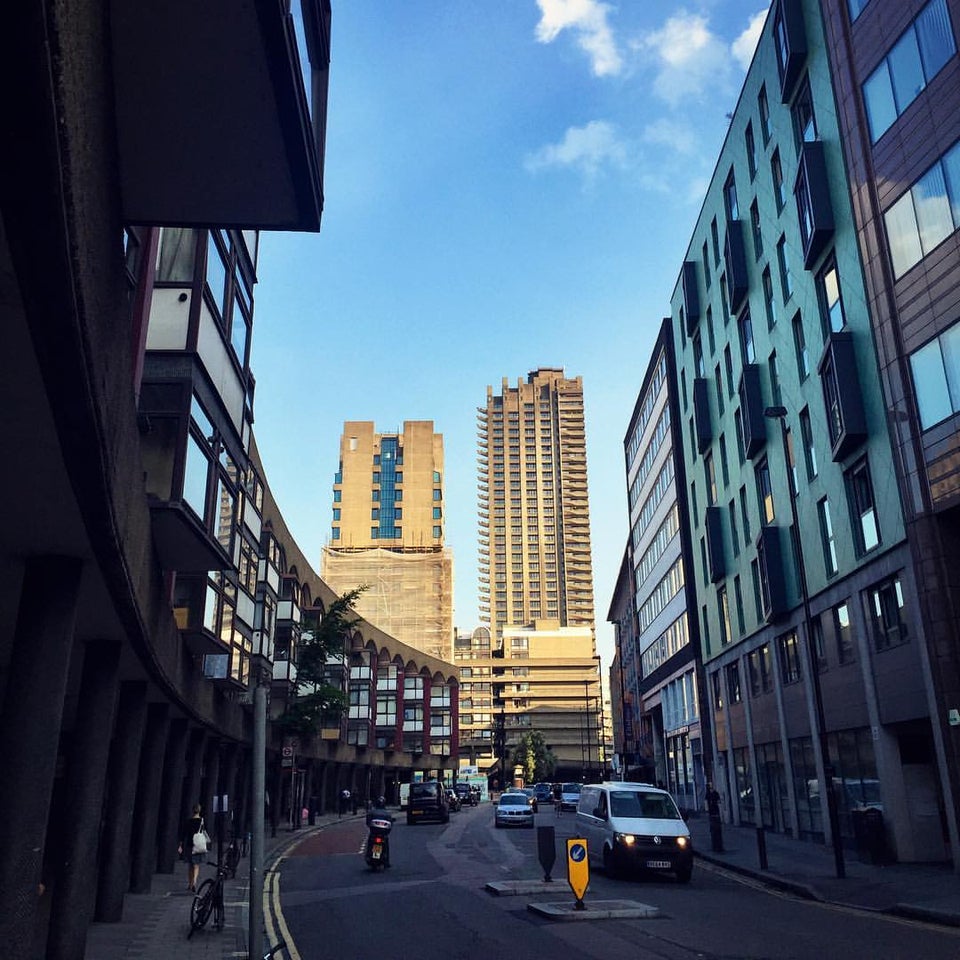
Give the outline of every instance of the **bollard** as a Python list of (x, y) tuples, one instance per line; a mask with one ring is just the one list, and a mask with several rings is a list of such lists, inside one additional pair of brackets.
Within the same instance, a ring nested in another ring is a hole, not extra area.
[(761, 826), (756, 828), (758, 852), (760, 868), (764, 871), (768, 869), (767, 849), (766, 846), (765, 829)]
[(555, 837), (555, 829), (551, 826), (537, 826), (538, 859), (544, 870), (544, 882), (552, 882), (551, 871), (556, 860)]

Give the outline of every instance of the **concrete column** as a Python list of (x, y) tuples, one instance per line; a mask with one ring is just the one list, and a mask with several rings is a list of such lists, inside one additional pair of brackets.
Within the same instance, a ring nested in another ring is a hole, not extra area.
[(9, 662), (10, 673), (0, 714), (0, 752), (5, 770), (17, 777), (14, 783), (8, 782), (0, 792), (0, 941), (7, 956), (31, 956), (45, 842), (74, 630), (75, 615), (82, 564), (76, 559), (45, 557), (26, 562)]
[(169, 724), (169, 705), (165, 703), (149, 704), (144, 739), (141, 750), (134, 818), (134, 830), (131, 846), (131, 871), (130, 890), (134, 893), (149, 893), (153, 874), (157, 864), (157, 830), (163, 770)]
[(224, 834), (224, 843), (228, 842), (235, 833), (238, 837), (240, 828), (237, 816), (240, 811), (239, 801), (240, 769), (240, 746), (233, 741), (225, 745), (222, 755), (221, 781), (223, 786), (223, 791), (228, 797), (228, 808), (223, 822)]
[(97, 860), (109, 751), (117, 698), (120, 649), (118, 642), (87, 643), (85, 648), (76, 716), (68, 753), (64, 794), (69, 800), (69, 829), (63, 830), (61, 846), (56, 852), (57, 874), (53, 881), (51, 908), (48, 931), (47, 960), (82, 960), (85, 952), (87, 930), (93, 917), (96, 900), (96, 887), (91, 882), (91, 875)]
[(249, 750), (242, 749), (238, 772), (237, 785), (237, 800), (235, 822), (238, 834), (242, 839), (251, 829), (251, 755)]
[(323, 814), (328, 810), (328, 795), (331, 763), (328, 761), (322, 761), (316, 793), (318, 804), (316, 812), (319, 816)]
[(218, 793), (220, 761), (220, 741), (211, 735), (208, 740), (204, 754), (201, 796), (202, 813), (206, 821), (207, 829), (212, 838), (214, 833), (213, 824), (213, 798)]
[(160, 791), (157, 831), (157, 872), (170, 875), (174, 870), (183, 817), (181, 809), (181, 801), (185, 772), (188, 735), (188, 722), (184, 719), (177, 719), (170, 722), (163, 765), (163, 773)]
[(122, 917), (124, 896), (128, 889), (130, 878), (130, 849), (140, 756), (147, 711), (147, 683), (138, 681), (121, 684), (107, 778), (107, 792), (101, 840), (100, 861), (95, 919), (107, 922), (119, 922)]
[(192, 812), (195, 805), (202, 804), (202, 780), (203, 760), (206, 749), (207, 735), (203, 728), (193, 729), (189, 736), (186, 764), (186, 776), (184, 782), (182, 800), (180, 806), (180, 829)]

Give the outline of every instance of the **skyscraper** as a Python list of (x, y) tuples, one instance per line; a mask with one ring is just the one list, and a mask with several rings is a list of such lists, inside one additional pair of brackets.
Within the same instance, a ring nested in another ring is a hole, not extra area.
[(491, 625), (493, 636), (499, 640), (506, 626), (520, 626), (541, 618), (556, 620), (563, 627), (594, 626), (594, 615), (582, 378), (566, 378), (561, 368), (539, 368), (513, 388), (504, 377), (500, 396), (488, 386), (486, 406), (478, 409), (478, 439), (480, 620)]
[[(598, 722), (600, 694), (594, 638), (594, 619), (582, 379), (565, 377), (562, 368), (539, 368), (513, 389), (504, 378), (501, 396), (488, 387), (486, 406), (479, 408), (478, 438), (480, 620), (490, 625), (491, 645), (489, 665), (474, 663), (470, 668), (471, 696), (484, 693), (473, 679), (480, 669), (490, 669), (495, 750), (506, 781), (512, 777), (511, 754), (524, 732), (541, 732), (557, 761), (556, 778), (594, 778), (601, 775), (599, 760), (601, 733)], [(470, 716), (471, 699), (460, 707)]]
[(452, 554), (444, 547), (443, 436), (434, 432), (433, 421), (406, 421), (401, 433), (374, 433), (374, 423), (347, 421), (341, 438), (339, 470), (334, 478), (331, 541), (323, 550), (321, 577), (340, 593), (362, 586), (366, 587), (356, 606), (358, 614), (404, 643), (446, 660), (452, 660)]

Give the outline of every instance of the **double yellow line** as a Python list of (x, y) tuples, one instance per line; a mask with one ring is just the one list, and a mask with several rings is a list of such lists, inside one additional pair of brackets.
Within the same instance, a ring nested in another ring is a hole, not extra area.
[(282, 939), (286, 945), (286, 952), (291, 960), (302, 960), (293, 940), (282, 913), (280, 902), (280, 866), (284, 859), (281, 854), (266, 871), (263, 893), (263, 901), (262, 905), (264, 921), (269, 947)]

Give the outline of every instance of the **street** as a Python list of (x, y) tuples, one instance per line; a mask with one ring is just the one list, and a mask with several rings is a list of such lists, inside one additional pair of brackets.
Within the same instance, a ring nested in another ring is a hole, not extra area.
[(574, 815), (555, 816), (551, 807), (540, 810), (536, 824), (556, 827), (558, 860), (553, 869), (556, 896), (494, 897), (482, 889), (488, 881), (542, 878), (536, 855), (535, 830), (494, 830), (491, 803), (452, 814), (449, 825), (425, 824), (409, 827), (399, 816), (391, 836), (392, 869), (375, 874), (368, 871), (360, 853), (366, 832), (361, 820), (335, 824), (297, 846), (279, 866), (280, 926), (289, 932), (293, 960), (382, 960), (474, 960), (505, 957), (657, 958), (661, 960), (696, 958), (774, 958), (868, 960), (922, 957), (926, 960), (952, 960), (960, 954), (960, 932), (893, 917), (815, 903), (771, 890), (698, 861), (690, 885), (679, 885), (671, 877), (614, 881), (593, 870), (586, 900), (627, 899), (656, 906), (661, 912), (659, 919), (558, 923), (539, 919), (525, 909), (531, 899), (572, 901), (561, 854), (563, 838), (574, 834)]

